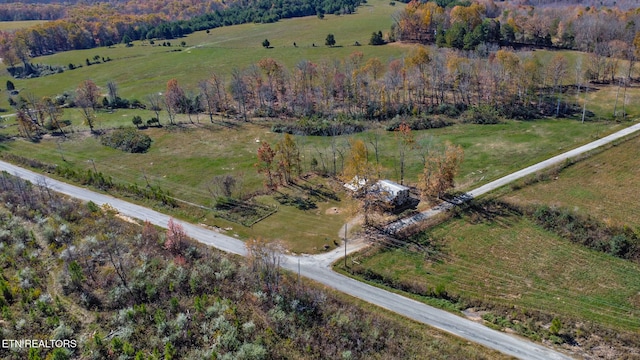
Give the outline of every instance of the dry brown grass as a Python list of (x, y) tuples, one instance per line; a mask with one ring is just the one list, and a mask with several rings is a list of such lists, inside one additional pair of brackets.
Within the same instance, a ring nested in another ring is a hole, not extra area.
[(640, 194), (637, 190), (640, 185), (640, 159), (637, 155), (640, 151), (640, 137), (636, 137), (585, 160), (577, 163), (563, 170), (550, 180), (525, 187), (511, 194), (504, 196), (504, 199), (521, 204), (544, 204), (567, 208), (586, 215), (591, 215), (610, 225), (627, 225), (635, 228), (640, 226)]

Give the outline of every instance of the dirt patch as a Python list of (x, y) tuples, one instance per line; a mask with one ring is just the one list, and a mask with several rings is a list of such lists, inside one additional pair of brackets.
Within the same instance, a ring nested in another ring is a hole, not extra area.
[(120, 214), (116, 214), (115, 216), (127, 222), (137, 225), (139, 225), (139, 223), (134, 219), (125, 215)]
[(343, 212), (343, 209), (342, 209), (335, 207), (330, 207), (332, 208), (328, 208), (325, 212), (325, 214), (330, 215), (335, 215), (339, 214)]
[(474, 308), (469, 308), (467, 309), (462, 311), (462, 312), (466, 318), (472, 321), (480, 323), (484, 323), (484, 321), (482, 317), (488, 311), (479, 311)]

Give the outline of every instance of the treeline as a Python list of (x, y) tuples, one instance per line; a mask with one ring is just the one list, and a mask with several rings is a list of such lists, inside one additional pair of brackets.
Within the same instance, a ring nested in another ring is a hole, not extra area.
[[(221, 117), (247, 120), (251, 117), (278, 118), (273, 131), (297, 134), (333, 136), (361, 131), (367, 126), (362, 121), (380, 121), (398, 118), (388, 126), (393, 131), (404, 120), (413, 131), (448, 126), (453, 118), (465, 123), (494, 124), (505, 118), (527, 120), (550, 116), (567, 117), (580, 114), (586, 119), (594, 115), (567, 99), (579, 98), (592, 89), (588, 82), (601, 80), (604, 73), (611, 80), (620, 80), (620, 99), (624, 99), (632, 74), (631, 67), (622, 69), (620, 58), (606, 58), (604, 68), (598, 57), (590, 55), (572, 66), (561, 52), (544, 62), (533, 53), (518, 53), (507, 50), (492, 51), (487, 58), (479, 57), (476, 53), (421, 47), (405, 58), (392, 60), (385, 65), (377, 58), (364, 59), (363, 53), (357, 51), (341, 61), (326, 59), (316, 63), (303, 59), (291, 69), (274, 59), (266, 58), (245, 69), (235, 69), (229, 77), (213, 73), (188, 88), (171, 79), (162, 93), (154, 92), (141, 101), (120, 99), (115, 82), (99, 85), (90, 80), (82, 81), (75, 91), (48, 98), (39, 99), (27, 93), (10, 96), (9, 103), (15, 107), (20, 135), (35, 140), (49, 130), (64, 136), (66, 124), (62, 118), (64, 108), (76, 107), (81, 110), (85, 121), (93, 131), (99, 118), (96, 114), (103, 108), (130, 107), (145, 108), (154, 112), (153, 124), (158, 125), (162, 122), (175, 123), (178, 114), (185, 114), (192, 123), (199, 122), (203, 115), (213, 124)], [(613, 103), (615, 116), (626, 116), (625, 102)], [(621, 78), (613, 76), (623, 69), (626, 76)], [(141, 119), (135, 119), (133, 125), (142, 126)]]
[(184, 20), (169, 21), (168, 16), (154, 12), (142, 15), (123, 14), (116, 9), (108, 6), (89, 7), (85, 6), (78, 6), (70, 10), (65, 18), (9, 33), (0, 33), (0, 56), (11, 67), (21, 63), (26, 64), (29, 58), (63, 51), (84, 49), (130, 42), (136, 40), (171, 39), (178, 38), (196, 31), (250, 22), (269, 23), (280, 19), (313, 15), (324, 16), (324, 14), (348, 14), (353, 12), (363, 0), (253, 0), (246, 2), (236, 1), (225, 7), (217, 6), (206, 11), (204, 15), (194, 16)]
[(19, 2), (12, 2), (0, 4), (0, 21), (14, 21), (37, 20), (55, 20), (63, 18), (66, 14), (66, 6), (62, 4), (34, 4)]
[(395, 59), (384, 65), (378, 58), (365, 59), (358, 50), (342, 61), (325, 60), (315, 63), (304, 59), (290, 69), (274, 59), (266, 58), (243, 70), (237, 69), (227, 78), (214, 73), (199, 82), (197, 88), (184, 88), (174, 78), (168, 83), (161, 99), (156, 95), (148, 95), (149, 109), (164, 110), (172, 123), (178, 113), (187, 114), (191, 117), (203, 113), (214, 123), (214, 117), (221, 116), (248, 119), (248, 117), (301, 118), (296, 124), (286, 121), (277, 124), (273, 130), (290, 133), (324, 135), (341, 134), (361, 127), (355, 120), (385, 120), (400, 116), (434, 116), (411, 125), (415, 130), (445, 126), (446, 122), (436, 116), (459, 117), (462, 121), (472, 123), (497, 123), (501, 117), (527, 120), (548, 116), (567, 116), (583, 111), (580, 107), (566, 101), (564, 94), (579, 94), (588, 90), (586, 77), (592, 70), (591, 61), (573, 69), (563, 54), (558, 54), (545, 64), (535, 55), (503, 50), (494, 51), (485, 59), (473, 53), (422, 47), (403, 59)]
[(623, 58), (629, 58), (629, 52), (633, 46), (633, 40), (640, 26), (640, 14), (634, 10), (623, 11), (617, 8), (600, 8), (576, 5), (568, 5), (552, 7), (542, 7), (526, 6), (511, 2), (502, 2), (496, 3), (491, 0), (485, 0), (478, 2), (441, 4), (437, 2), (427, 2), (411, 1), (405, 10), (396, 16), (391, 35), (398, 40), (422, 43), (467, 50), (485, 49), (491, 45), (520, 47), (524, 45), (530, 45), (574, 49), (593, 52), (606, 56), (610, 54)]

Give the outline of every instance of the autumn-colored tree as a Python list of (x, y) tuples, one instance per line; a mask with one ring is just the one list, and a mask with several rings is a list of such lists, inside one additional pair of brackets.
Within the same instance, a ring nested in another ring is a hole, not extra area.
[(17, 64), (19, 60), (16, 54), (15, 48), (13, 45), (14, 38), (14, 34), (6, 32), (0, 32), (0, 56), (3, 60), (2, 59), (3, 63), (7, 64), (9, 68), (13, 68)]
[(485, 10), (485, 6), (481, 4), (476, 2), (471, 4), (470, 6), (466, 6), (458, 5), (453, 7), (450, 12), (450, 18), (452, 24), (457, 23), (461, 23), (466, 25), (469, 29), (473, 29), (481, 23), (484, 16)]
[(456, 146), (450, 143), (446, 143), (444, 151), (439, 153), (431, 152), (427, 160), (424, 168), (419, 180), (419, 188), (424, 198), (439, 199), (449, 189), (454, 187), (454, 179), (458, 172), (464, 157), (464, 152), (461, 146)]
[(284, 94), (286, 90), (284, 85), (285, 77), (284, 65), (271, 58), (265, 58), (258, 61), (258, 66), (267, 77), (266, 86), (266, 99), (272, 107), (274, 102), (277, 99), (277, 93)]
[(144, 224), (141, 235), (141, 240), (142, 238), (143, 245), (156, 245), (159, 239), (159, 235), (158, 231), (153, 224), (151, 224), (148, 220), (144, 222)]
[(75, 95), (75, 104), (80, 107), (85, 121), (90, 128), (91, 132), (94, 132), (95, 120), (95, 110), (98, 102), (99, 94), (99, 90), (96, 84), (91, 80), (85, 80), (77, 87)]
[(342, 180), (348, 183), (355, 181), (354, 187), (359, 187), (357, 182), (364, 183), (373, 181), (375, 177), (375, 167), (368, 160), (368, 150), (365, 144), (362, 140), (352, 139), (349, 144), (350, 146), (350, 150), (346, 157), (343, 171), (341, 176)]
[(164, 245), (164, 248), (174, 254), (177, 255), (181, 253), (183, 247), (187, 240), (187, 235), (182, 225), (174, 221), (171, 217), (167, 226), (166, 237)]
[(386, 203), (385, 194), (376, 187), (377, 177), (377, 166), (368, 161), (368, 151), (365, 143), (361, 140), (352, 139), (350, 142), (350, 149), (346, 159), (341, 179), (354, 189), (353, 195), (362, 200), (362, 213), (364, 217), (364, 223), (368, 226), (372, 225), (371, 221), (373, 213), (386, 209)]
[(258, 161), (255, 165), (257, 169), (258, 173), (263, 173), (266, 177), (265, 187), (268, 189), (275, 189), (274, 174), (274, 160), (276, 153), (270, 146), (268, 142), (264, 141), (261, 144), (261, 145), (257, 151), (257, 159)]
[(18, 125), (19, 130), (22, 136), (31, 140), (35, 139), (36, 135), (37, 127), (36, 125), (27, 114), (28, 110), (22, 109), (18, 109), (16, 113), (16, 117)]
[(404, 184), (405, 166), (406, 153), (412, 148), (415, 142), (415, 139), (411, 129), (407, 123), (403, 121), (396, 130), (396, 138), (398, 143), (398, 147), (400, 160), (400, 184)]
[(284, 137), (277, 143), (275, 149), (278, 168), (281, 174), (283, 174), (285, 182), (289, 184), (292, 180), (292, 173), (296, 173), (296, 175), (300, 175), (301, 170), (300, 155), (298, 147), (293, 136), (287, 133), (285, 133)]
[(377, 81), (383, 73), (385, 69), (384, 65), (382, 63), (378, 58), (374, 57), (368, 60), (363, 68), (363, 71), (367, 73), (371, 76), (374, 81)]
[(175, 117), (177, 113), (181, 110), (181, 106), (184, 102), (185, 94), (183, 89), (179, 85), (177, 80), (174, 77), (167, 82), (166, 90), (164, 95), (165, 109), (168, 114), (170, 123), (174, 124)]
[(430, 78), (428, 75), (429, 68), (433, 60), (433, 58), (428, 49), (424, 47), (419, 47), (413, 54), (409, 56), (404, 65), (409, 69), (413, 70), (414, 73), (417, 73), (417, 77), (415, 80), (415, 87), (422, 102), (426, 100), (427, 91), (430, 85)]

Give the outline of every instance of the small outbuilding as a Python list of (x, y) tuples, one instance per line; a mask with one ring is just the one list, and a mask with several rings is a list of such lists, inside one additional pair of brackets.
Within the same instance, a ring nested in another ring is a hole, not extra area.
[(388, 202), (396, 206), (401, 206), (410, 200), (410, 191), (409, 187), (399, 184), (390, 180), (379, 180), (375, 185), (376, 190), (384, 194)]
[[(381, 194), (388, 203), (397, 207), (404, 206), (410, 199), (409, 187), (404, 186), (390, 180), (378, 180), (374, 185), (371, 186), (371, 190)], [(351, 181), (344, 184), (344, 187), (354, 192), (358, 191), (367, 184), (365, 179), (361, 179), (356, 176)]]

